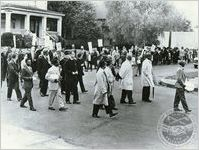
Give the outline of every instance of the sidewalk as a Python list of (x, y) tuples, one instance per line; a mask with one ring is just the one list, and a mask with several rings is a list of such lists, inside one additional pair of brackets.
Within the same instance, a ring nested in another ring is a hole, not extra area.
[(81, 147), (75, 146), (71, 144), (66, 143), (62, 138), (48, 135), (46, 134), (41, 133), (25, 129), (10, 125), (3, 123), (1, 125), (1, 134), (3, 138), (1, 140), (1, 148), (4, 149), (46, 149), (82, 149)]

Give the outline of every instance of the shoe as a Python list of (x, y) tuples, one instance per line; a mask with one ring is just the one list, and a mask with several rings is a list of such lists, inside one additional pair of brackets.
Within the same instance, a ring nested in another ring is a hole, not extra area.
[(63, 107), (59, 108), (59, 111), (66, 111), (68, 109), (66, 108)]
[(127, 104), (127, 102), (125, 101), (120, 101), (121, 104)]
[(36, 109), (34, 108), (30, 108), (31, 111), (36, 111)]
[(75, 102), (72, 103), (74, 104), (80, 104), (82, 102), (77, 101)]
[(174, 111), (182, 111), (182, 110), (178, 108), (174, 108)]
[(185, 113), (188, 113), (192, 111), (193, 110), (186, 110)]
[(61, 94), (65, 94), (65, 91), (62, 91)]
[(12, 99), (11, 98), (7, 98), (7, 101), (12, 101)]
[(54, 110), (56, 109), (52, 107), (48, 107), (49, 110)]
[(112, 110), (118, 110), (118, 108), (112, 108)]
[(66, 104), (71, 104), (71, 102), (69, 101), (67, 101)]
[(21, 98), (16, 99), (19, 101), (20, 101), (23, 99)]
[(26, 108), (28, 107), (24, 105), (20, 105), (21, 108)]
[(150, 103), (153, 101), (149, 100), (144, 101)]
[(119, 113), (113, 113), (109, 115), (110, 117), (111, 118), (117, 115)]
[(89, 91), (87, 90), (86, 90), (81, 93), (87, 93)]
[(95, 118), (100, 118), (100, 116), (93, 114), (92, 117)]
[(49, 96), (49, 94), (45, 94), (44, 96)]
[(136, 104), (136, 102), (134, 100), (133, 102), (129, 102), (129, 104)]

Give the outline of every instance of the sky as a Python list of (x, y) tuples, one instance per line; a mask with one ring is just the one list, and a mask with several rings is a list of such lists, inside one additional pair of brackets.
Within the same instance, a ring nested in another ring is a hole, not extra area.
[(169, 1), (169, 3), (173, 5), (177, 10), (189, 20), (190, 20), (193, 28), (198, 25), (198, 1), (190, 1), (186, 0), (188, 1)]
[[(181, 1), (179, 0), (178, 1), (170, 0), (169, 3), (174, 6), (177, 10), (189, 20), (191, 21), (191, 24), (193, 28), (198, 25), (198, 2), (197, 0), (193, 1), (189, 0), (184, 1), (186, 0)], [(93, 1), (93, 3), (94, 3), (96, 7), (97, 15), (99, 17), (103, 17), (103, 19), (106, 15), (107, 10), (103, 9), (105, 8), (104, 2), (102, 1)]]

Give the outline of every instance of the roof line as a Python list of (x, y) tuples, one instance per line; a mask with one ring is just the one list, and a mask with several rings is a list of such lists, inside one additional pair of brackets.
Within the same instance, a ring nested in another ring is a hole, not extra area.
[(41, 9), (37, 10), (29, 8), (25, 9), (26, 8), (22, 8), (11, 6), (1, 6), (1, 10), (9, 9), (25, 11), (32, 12), (37, 12), (45, 14), (50, 14), (58, 16), (66, 16), (62, 13), (56, 12), (56, 11), (42, 10)]

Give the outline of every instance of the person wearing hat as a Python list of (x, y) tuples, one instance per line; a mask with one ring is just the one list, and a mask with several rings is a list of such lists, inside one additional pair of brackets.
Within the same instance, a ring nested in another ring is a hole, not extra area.
[(78, 80), (82, 93), (87, 93), (88, 91), (87, 89), (86, 91), (83, 81), (83, 74), (84, 76), (83, 68), (83, 64), (84, 62), (81, 56), (83, 55), (80, 53), (78, 53), (77, 56), (77, 64), (78, 76)]
[(188, 106), (186, 101), (185, 94), (185, 83), (186, 77), (184, 71), (185, 62), (184, 61), (180, 61), (179, 63), (180, 67), (178, 69), (176, 74), (177, 78), (177, 80), (175, 84), (176, 91), (174, 101), (174, 111), (182, 111), (182, 110), (178, 108), (179, 102), (181, 102), (184, 109), (186, 113), (191, 112), (191, 111)]
[(97, 118), (101, 118), (98, 115), (99, 110), (102, 104), (103, 105), (105, 106), (106, 113), (109, 114), (109, 117), (113, 117), (117, 115), (119, 113), (113, 113), (111, 108), (110, 107), (108, 103), (108, 98), (109, 88), (108, 88), (109, 86), (107, 78), (105, 73), (104, 70), (106, 66), (106, 62), (102, 59), (103, 60), (100, 60), (97, 71), (96, 76), (95, 88), (94, 93), (93, 108), (92, 117)]
[(74, 52), (69, 52), (71, 53), (65, 53), (68, 54), (69, 59), (65, 62), (64, 67), (64, 71), (63, 69), (64, 73), (65, 87), (65, 96), (66, 102), (67, 104), (71, 104), (70, 100), (70, 96), (72, 92), (73, 94), (73, 104), (80, 104), (79, 100), (78, 89), (77, 85), (78, 83), (78, 76), (77, 63), (76, 61)]
[(132, 60), (132, 56), (128, 54), (126, 57), (126, 60), (123, 62), (118, 75), (120, 79), (120, 83), (122, 91), (120, 102), (122, 104), (126, 104), (127, 102), (125, 100), (127, 95), (129, 102), (127, 103), (131, 104), (135, 104), (137, 103), (133, 100), (132, 96), (133, 90), (133, 75)]
[(38, 76), (40, 80), (39, 87), (40, 85), (40, 94), (42, 97), (47, 96), (48, 96), (47, 93), (48, 84), (48, 80), (45, 79), (45, 76), (49, 68), (51, 67), (50, 62), (48, 55), (48, 51), (45, 47), (45, 49), (43, 49), (42, 53), (39, 57), (37, 62), (37, 66)]
[(151, 55), (150, 53), (146, 53), (144, 57), (145, 57), (145, 59), (142, 64), (141, 80), (142, 88), (143, 86), (142, 91), (142, 101), (147, 102), (153, 102), (148, 98), (150, 97), (154, 97), (154, 94), (150, 95), (150, 93), (153, 93), (154, 89), (154, 84), (153, 77), (152, 68)]

